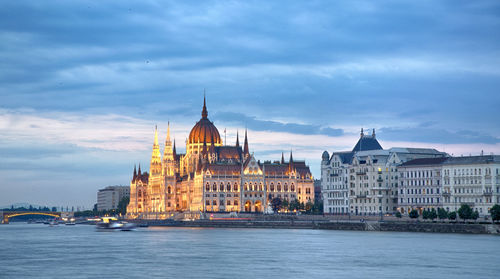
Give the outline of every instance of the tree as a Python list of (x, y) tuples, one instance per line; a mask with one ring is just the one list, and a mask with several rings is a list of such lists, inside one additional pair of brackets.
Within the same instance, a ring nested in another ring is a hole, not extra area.
[(451, 220), (456, 220), (457, 216), (457, 213), (454, 211), (449, 213), (448, 218)]
[(402, 218), (402, 215), (398, 210), (395, 215), (397, 218)]
[(311, 201), (308, 201), (305, 205), (305, 209), (307, 213), (311, 213), (314, 205)]
[(473, 211), (471, 207), (470, 206), (466, 204), (462, 204), (460, 208), (458, 210), (458, 214), (460, 218), (464, 220), (471, 219)]
[(415, 219), (419, 217), (418, 211), (414, 209), (410, 211), (409, 216), (410, 218)]
[(293, 199), (295, 200), (290, 201), (289, 205), (289, 209), (290, 211), (299, 210), (299, 203), (297, 199)]
[(436, 219), (437, 217), (437, 213), (435, 209), (433, 208), (429, 211), (428, 216), (428, 218), (432, 220)]
[(130, 199), (130, 197), (128, 196), (124, 196), (120, 201), (117, 209), (119, 214), (124, 215), (126, 214), (126, 209), (129, 203)]
[(448, 213), (445, 209), (441, 208), (438, 208), (437, 215), (438, 213), (438, 218), (441, 220), (447, 219), (448, 217)]
[(279, 211), (281, 208), (282, 202), (281, 198), (277, 197), (276, 197), (271, 200), (271, 206), (273, 210), (275, 213)]
[(429, 219), (429, 211), (425, 209), (424, 209), (422, 213), (422, 218), (425, 219)]
[(500, 206), (499, 204), (495, 204), (490, 210), (490, 214), (493, 222), (498, 221), (500, 220)]
[(288, 210), (289, 208), (289, 204), (288, 200), (284, 199), (282, 202), (282, 204), (281, 208), (284, 210)]
[(313, 211), (314, 214), (322, 214), (323, 212), (323, 202), (319, 200), (315, 200), (314, 202)]
[(473, 213), (471, 215), (471, 219), (476, 220), (479, 218), (479, 213), (477, 211), (473, 211)]

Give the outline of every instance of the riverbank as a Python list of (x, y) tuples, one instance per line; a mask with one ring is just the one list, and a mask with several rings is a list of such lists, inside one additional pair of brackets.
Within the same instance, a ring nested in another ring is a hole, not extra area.
[(482, 224), (458, 223), (443, 223), (404, 221), (360, 221), (338, 220), (292, 220), (202, 220), (184, 221), (162, 220), (142, 220), (138, 223), (146, 223), (150, 226), (189, 227), (224, 228), (262, 228), (285, 229), (313, 229), (336, 230), (367, 231), (383, 231), (406, 232), (454, 233), (477, 234), (493, 234), (500, 235), (500, 224)]

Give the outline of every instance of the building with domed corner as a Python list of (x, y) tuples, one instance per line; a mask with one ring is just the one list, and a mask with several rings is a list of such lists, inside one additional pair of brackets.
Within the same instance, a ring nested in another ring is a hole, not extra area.
[(164, 219), (175, 216), (177, 212), (189, 212), (194, 216), (201, 212), (264, 212), (269, 204), (269, 200), (277, 197), (291, 201), (296, 199), (302, 202), (314, 201), (314, 179), (305, 161), (294, 160), (291, 151), (288, 162), (284, 160), (284, 153), (280, 160), (260, 162), (249, 151), (248, 137), (246, 129), (243, 146), (240, 146), (238, 132), (236, 141), (234, 145), (224, 145), (217, 128), (209, 119), (205, 98), (201, 118), (192, 129), (186, 142), (186, 154), (180, 154), (176, 153), (176, 145), (171, 140), (169, 122), (163, 153), (161, 154), (158, 139), (158, 132), (155, 128), (154, 140), (149, 173), (141, 172), (140, 165), (137, 173), (135, 167), (130, 187), (130, 201), (127, 207), (127, 218)]

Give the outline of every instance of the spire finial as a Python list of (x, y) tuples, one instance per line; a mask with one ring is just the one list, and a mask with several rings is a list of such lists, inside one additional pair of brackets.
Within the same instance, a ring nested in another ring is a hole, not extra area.
[(157, 146), (158, 146), (158, 138), (157, 125), (155, 125), (155, 130), (154, 141), (154, 145)]
[(208, 114), (206, 106), (206, 101), (205, 88), (204, 90), (204, 102), (202, 112), (202, 118), (205, 119), (208, 117)]
[(245, 129), (245, 133), (244, 146), (244, 154), (249, 155), (248, 141), (247, 136), (247, 129)]
[[(175, 139), (174, 137), (173, 148), (173, 155), (175, 156), (176, 155), (176, 148)], [(174, 156), (174, 160), (175, 158)]]
[(361, 137), (365, 136), (364, 135), (363, 128), (361, 128), (360, 138)]
[(375, 138), (376, 137), (375, 130), (373, 127), (372, 133), (372, 137)]
[(284, 154), (282, 151), (281, 164), (284, 164), (285, 160), (284, 162)]
[(239, 147), (239, 140), (238, 129), (237, 132), (237, 136), (236, 143), (236, 147)]
[(166, 140), (169, 141), (170, 141), (170, 129), (169, 120), (168, 122), (167, 132), (167, 136)]
[(134, 180), (135, 180), (137, 176), (136, 165), (134, 164), (133, 181)]

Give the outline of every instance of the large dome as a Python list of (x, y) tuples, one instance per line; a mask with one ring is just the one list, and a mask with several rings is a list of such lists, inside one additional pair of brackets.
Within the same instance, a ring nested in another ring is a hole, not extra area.
[(207, 113), (205, 98), (202, 113), (202, 118), (195, 125), (192, 129), (189, 135), (188, 144), (197, 143), (202, 143), (206, 140), (207, 144), (211, 143), (217, 145), (221, 145), (222, 143), (219, 132), (215, 126), (208, 118), (208, 111)]

